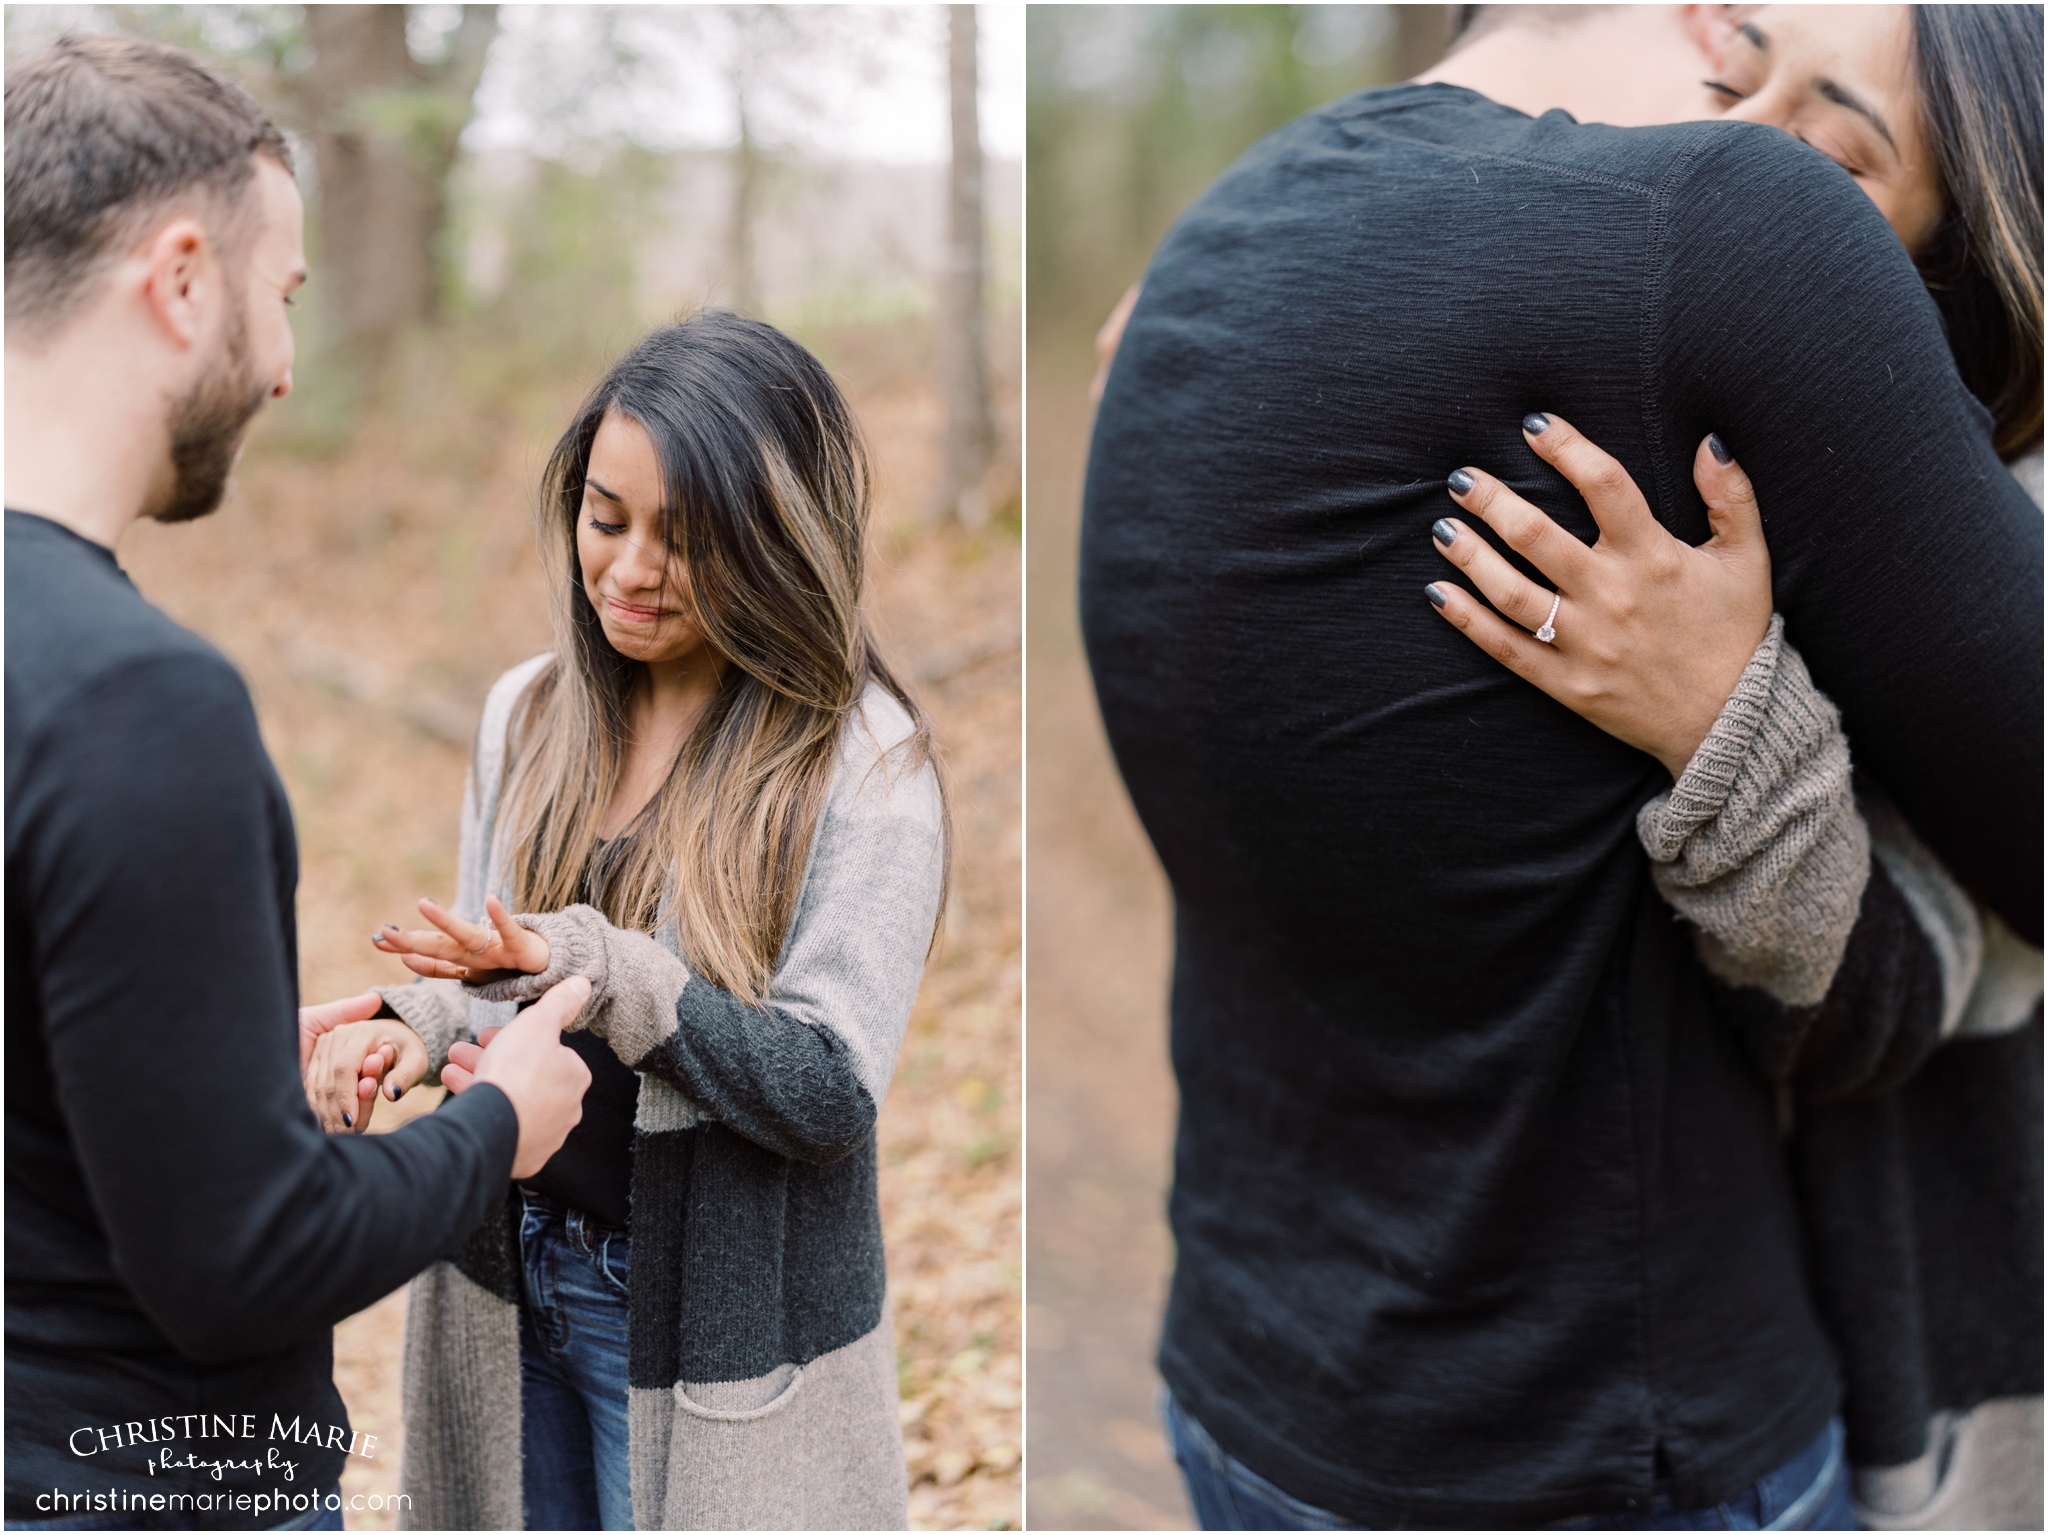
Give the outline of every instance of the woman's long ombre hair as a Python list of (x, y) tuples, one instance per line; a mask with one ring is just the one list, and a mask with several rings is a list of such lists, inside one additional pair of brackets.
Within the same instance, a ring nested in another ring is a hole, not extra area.
[(2043, 16), (2041, 5), (1916, 6), (1910, 7), (1915, 80), (1948, 205), (1945, 220), (1915, 260), (1942, 315), (1962, 380), (1995, 417), (1997, 450), (2008, 459), (2041, 439), (2043, 422)]
[[(556, 652), (515, 709), (499, 829), (517, 911), (551, 911), (592, 899), (615, 925), (651, 932), (674, 916), (684, 957), (697, 974), (755, 1004), (764, 998), (797, 902), (811, 841), (837, 765), (842, 731), (871, 682), (888, 691), (910, 715), (915, 733), (875, 771), (912, 772), (937, 763), (928, 718), (879, 656), (861, 608), (870, 472), (858, 425), (830, 376), (806, 350), (772, 327), (733, 313), (708, 311), (647, 335), (591, 392), (549, 459), (539, 499), (540, 541), (551, 587)], [(643, 666), (613, 649), (584, 590), (576, 538), (591, 447), (602, 420), (616, 410), (645, 429), (663, 471), (666, 549), (684, 569), (701, 633), (726, 664), (717, 693), (687, 737), (662, 789), (606, 856), (603, 878), (587, 880), (599, 830), (626, 759), (631, 699)]]

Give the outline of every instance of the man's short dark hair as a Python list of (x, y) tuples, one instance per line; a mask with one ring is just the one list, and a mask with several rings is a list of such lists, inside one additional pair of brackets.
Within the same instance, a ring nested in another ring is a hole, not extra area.
[(255, 175), (255, 155), (266, 155), (290, 173), (292, 157), (282, 134), (248, 93), (179, 49), (133, 37), (69, 35), (7, 70), (5, 80), (5, 311), (7, 324), (32, 337), (48, 335), (76, 310), (96, 277), (126, 243), (142, 237), (144, 221), (176, 199), (197, 193), (221, 213), (218, 237), (231, 245)]

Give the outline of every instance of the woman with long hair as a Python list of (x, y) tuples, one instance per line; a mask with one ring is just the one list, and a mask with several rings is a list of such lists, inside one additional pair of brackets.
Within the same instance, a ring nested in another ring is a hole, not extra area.
[(384, 991), (390, 1014), (322, 1043), (347, 1095), (363, 1063), (391, 1096), (443, 1070), (457, 1082), (513, 1008), (574, 973), (594, 989), (570, 1041), (593, 1070), (582, 1122), (543, 1172), (510, 1190), (504, 1212), (414, 1284), (406, 1333), (404, 1485), (420, 1527), (632, 1528), (902, 1527), (906, 1492), (876, 1187), (875, 1124), (947, 888), (947, 807), (928, 720), (880, 655), (861, 608), (870, 478), (849, 406), (815, 357), (767, 324), (711, 311), (652, 333), (594, 387), (547, 463), (539, 512), (556, 647), (501, 677), (487, 700), (466, 799), (455, 908), (421, 902), (433, 929), (375, 937), (425, 979)]

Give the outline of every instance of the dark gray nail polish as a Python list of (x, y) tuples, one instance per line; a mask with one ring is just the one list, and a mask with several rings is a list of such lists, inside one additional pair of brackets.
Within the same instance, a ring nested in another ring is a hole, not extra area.
[(1458, 529), (1448, 519), (1437, 519), (1432, 527), (1432, 536), (1441, 546), (1448, 547), (1454, 543), (1458, 535)]
[(396, 1102), (401, 1098), (405, 1090), (404, 1086), (394, 1081), (390, 1086), (389, 1094), (391, 1101)]
[(1709, 450), (1719, 464), (1726, 465), (1733, 462), (1733, 456), (1719, 437), (1717, 432), (1709, 435), (1708, 442)]
[(352, 1115), (345, 1110), (342, 1115), (346, 1126), (352, 1128), (354, 1123)]
[(1440, 609), (1444, 607), (1447, 599), (1446, 595), (1439, 585), (1434, 582), (1425, 586), (1425, 593), (1434, 606)]
[(1523, 418), (1522, 425), (1524, 432), (1530, 435), (1540, 435), (1548, 429), (1550, 422), (1546, 415), (1532, 412)]
[(1456, 494), (1461, 495), (1468, 493), (1476, 482), (1470, 473), (1461, 468), (1453, 471), (1448, 477), (1447, 482), (1451, 491)]

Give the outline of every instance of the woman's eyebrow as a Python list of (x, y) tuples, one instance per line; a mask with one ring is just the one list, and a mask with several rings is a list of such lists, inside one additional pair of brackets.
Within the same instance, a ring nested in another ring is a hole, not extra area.
[(1833, 80), (1825, 77), (1817, 77), (1814, 82), (1814, 90), (1825, 99), (1860, 114), (1870, 121), (1887, 143), (1896, 150), (1897, 146), (1892, 134), (1879, 112)]
[(624, 504), (623, 500), (620, 496), (593, 479), (586, 476), (586, 487), (594, 491), (623, 508)]
[(1768, 51), (1770, 45), (1768, 37), (1761, 30), (1751, 23), (1743, 23), (1735, 26), (1736, 33), (1744, 38), (1761, 51)]

